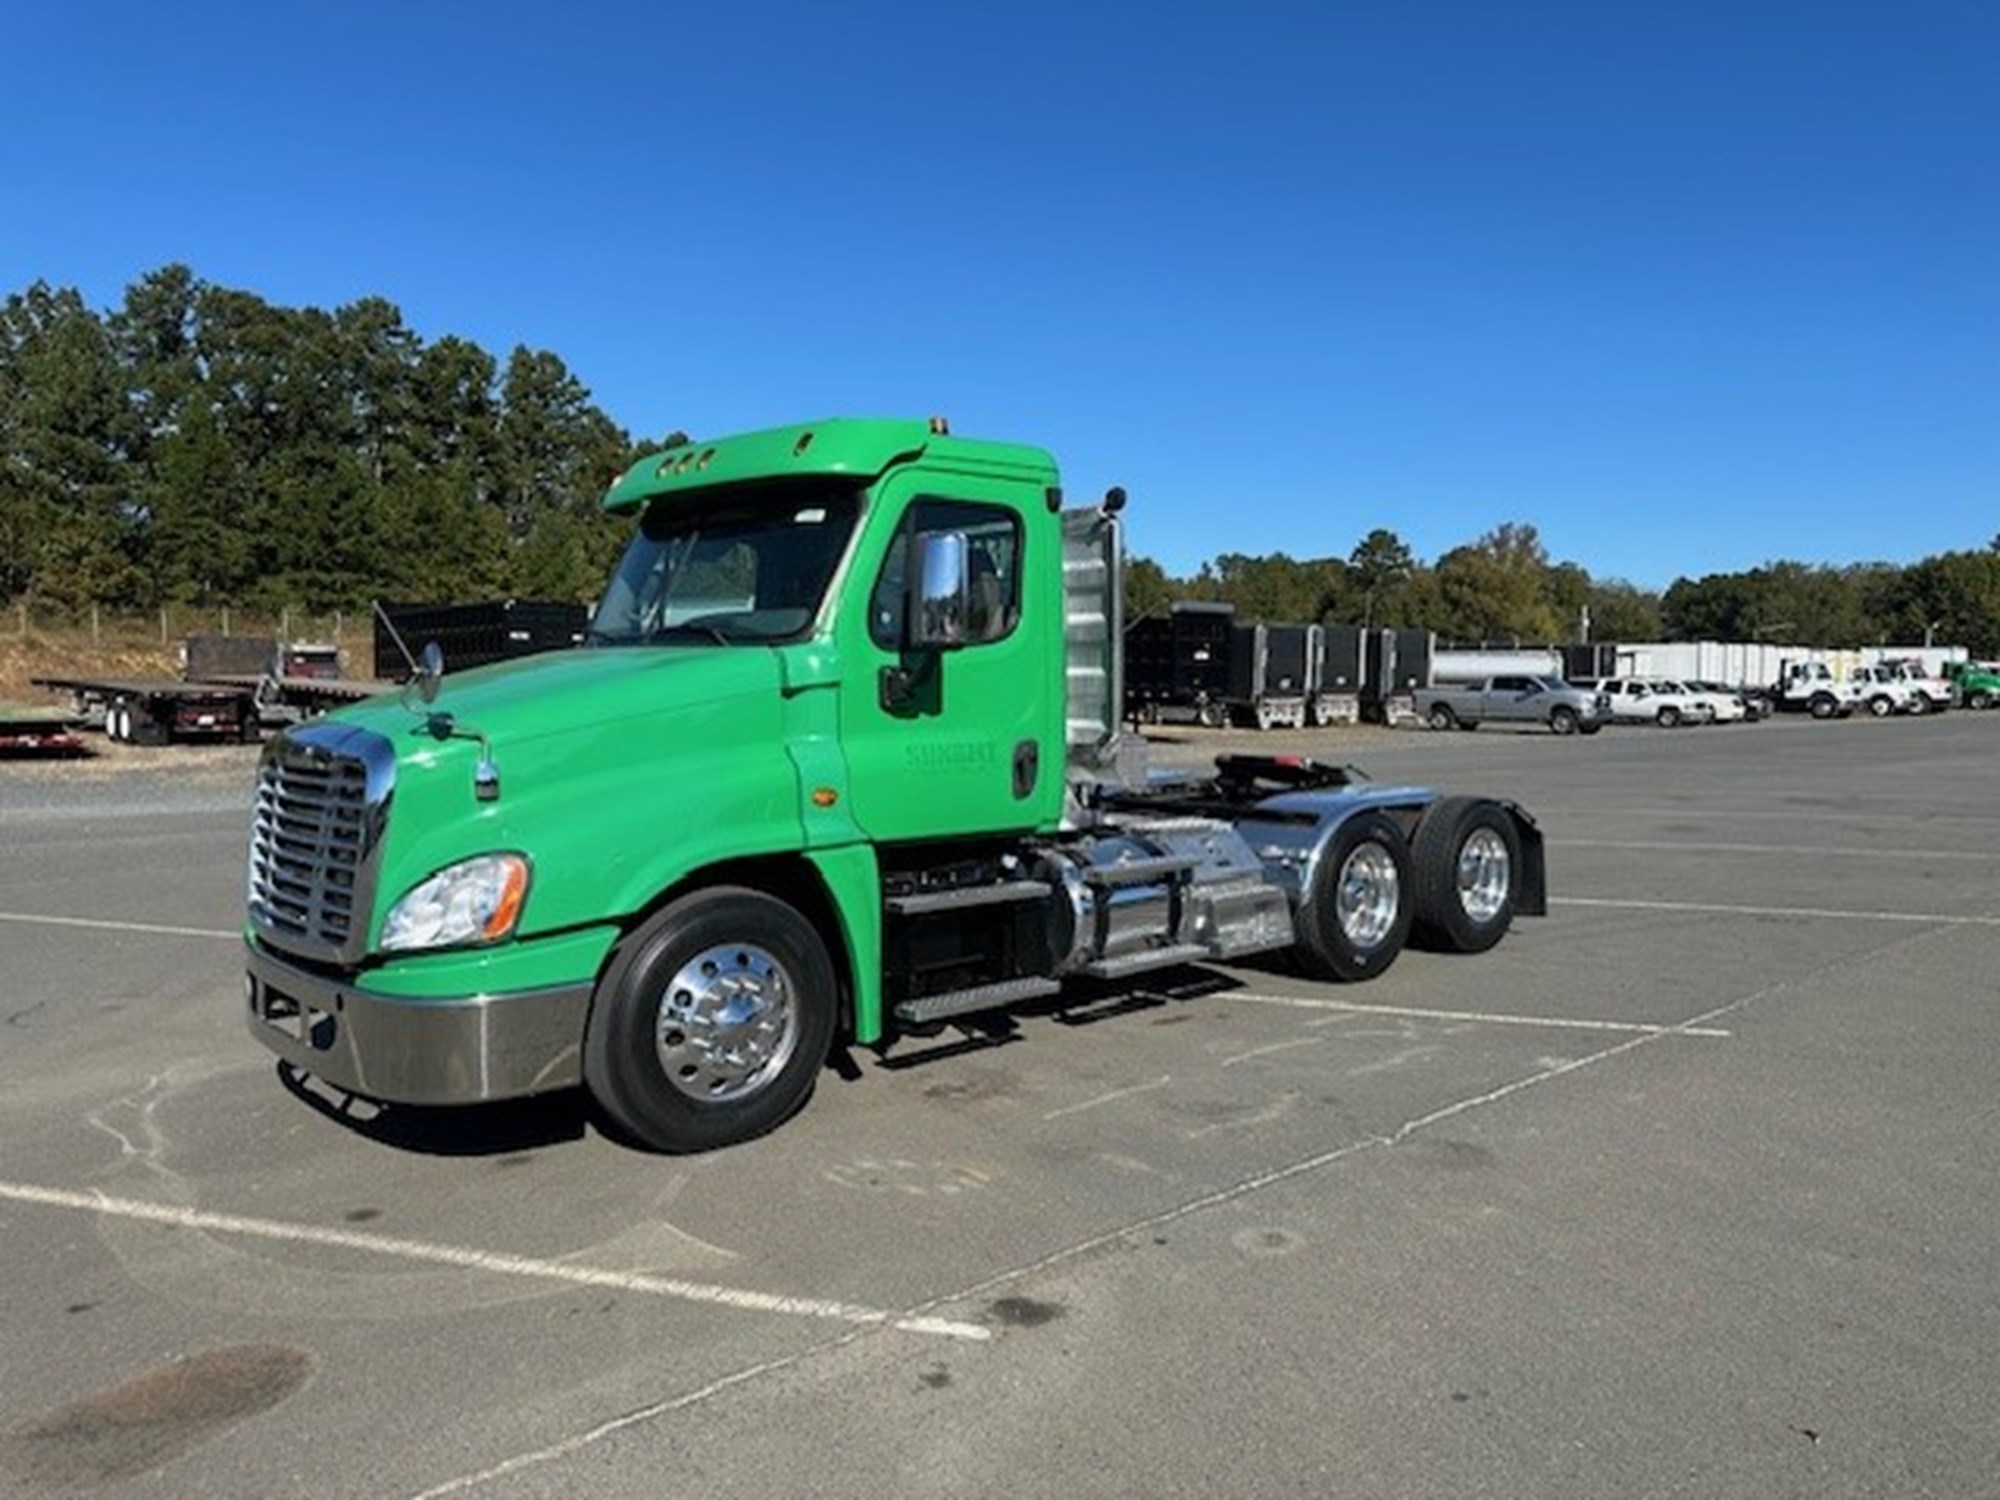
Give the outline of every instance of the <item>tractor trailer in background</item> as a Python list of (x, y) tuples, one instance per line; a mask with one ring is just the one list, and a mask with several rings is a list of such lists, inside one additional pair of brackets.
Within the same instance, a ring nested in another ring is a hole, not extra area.
[(942, 423), (836, 420), (748, 434), (642, 458), (604, 497), (634, 528), (580, 648), (443, 676), (444, 652), (428, 646), (402, 700), (378, 698), (281, 733), (265, 746), (252, 813), (247, 902), (248, 1027), (292, 1068), (371, 1100), (457, 1105), (584, 1085), (631, 1141), (663, 1151), (705, 1151), (770, 1130), (803, 1102), (836, 1044), (879, 1049), (964, 1017), (1176, 966), (1286, 951), (1313, 976), (1362, 981), (1384, 971), (1407, 943), (1478, 953), (1546, 904), (1542, 838), (1531, 815), (1510, 801), (1387, 784), (1298, 757), (1222, 757), (1205, 773), (1149, 775), (1141, 741), (1124, 734), (1120, 491), (1095, 506), (1065, 508), (1055, 463), (1042, 449), (953, 437)]

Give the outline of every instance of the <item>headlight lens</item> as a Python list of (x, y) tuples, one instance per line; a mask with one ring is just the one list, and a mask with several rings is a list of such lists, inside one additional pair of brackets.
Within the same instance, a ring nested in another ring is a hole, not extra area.
[(404, 894), (389, 912), (380, 941), (383, 950), (409, 950), (494, 942), (510, 935), (521, 910), (528, 882), (528, 865), (525, 857), (511, 853), (485, 855), (462, 861), (437, 872)]

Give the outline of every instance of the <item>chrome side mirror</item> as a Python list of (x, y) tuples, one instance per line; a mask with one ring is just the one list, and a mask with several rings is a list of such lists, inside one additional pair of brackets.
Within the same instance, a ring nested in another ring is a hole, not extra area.
[(969, 563), (966, 537), (957, 531), (920, 534), (915, 540), (910, 574), (915, 586), (909, 601), (907, 614), (909, 643), (915, 649), (950, 649), (966, 644), (969, 630)]
[(425, 644), (419, 655), (418, 672), (416, 678), (418, 693), (424, 703), (433, 703), (437, 697), (444, 668), (444, 658), (441, 646), (434, 640)]

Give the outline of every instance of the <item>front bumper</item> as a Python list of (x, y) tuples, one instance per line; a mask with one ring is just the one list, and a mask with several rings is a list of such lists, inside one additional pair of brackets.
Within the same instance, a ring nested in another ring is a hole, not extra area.
[(582, 1082), (581, 1047), (592, 986), (588, 982), (448, 998), (412, 998), (374, 992), (297, 967), (251, 941), (247, 946), (248, 1023), (252, 1035), (294, 1067), (344, 1091), (383, 1102), (434, 1105), (466, 1104), (513, 1098), (573, 1086)]

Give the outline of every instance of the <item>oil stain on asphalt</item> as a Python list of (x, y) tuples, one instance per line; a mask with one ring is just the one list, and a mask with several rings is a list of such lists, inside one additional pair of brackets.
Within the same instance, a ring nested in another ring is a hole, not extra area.
[(304, 1351), (276, 1345), (250, 1344), (211, 1350), (158, 1367), (110, 1389), (57, 1408), (0, 1438), (0, 1470), (21, 1483), (64, 1486), (102, 1484), (135, 1478), (180, 1457), (246, 1419), (277, 1406), (300, 1389), (311, 1373), (312, 1357)]

